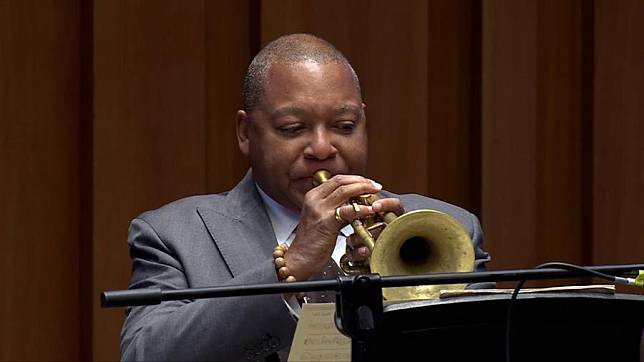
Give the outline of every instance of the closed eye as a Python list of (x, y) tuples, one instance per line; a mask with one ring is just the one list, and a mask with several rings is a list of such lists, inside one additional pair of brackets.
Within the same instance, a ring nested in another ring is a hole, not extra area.
[(278, 128), (279, 133), (283, 134), (282, 135), (291, 137), (300, 134), (305, 128), (303, 125), (298, 123), (299, 124), (292, 124), (284, 126)]
[(346, 134), (352, 133), (355, 129), (357, 124), (353, 121), (341, 121), (335, 123), (334, 126), (336, 129), (343, 133), (348, 133)]

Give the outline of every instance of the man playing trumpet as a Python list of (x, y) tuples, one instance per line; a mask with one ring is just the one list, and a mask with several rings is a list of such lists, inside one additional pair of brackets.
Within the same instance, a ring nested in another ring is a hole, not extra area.
[[(261, 50), (249, 67), (244, 83), (244, 106), (236, 113), (239, 150), (249, 158), (251, 169), (236, 187), (227, 193), (186, 198), (141, 215), (131, 223), (129, 239), (133, 264), (133, 273), (130, 288), (158, 287), (172, 289), (222, 285), (269, 283), (335, 276), (331, 268), (349, 245), (349, 260), (360, 262), (369, 257), (369, 251), (352, 232), (349, 222), (378, 213), (391, 211), (398, 215), (417, 209), (434, 209), (450, 214), (463, 225), (474, 243), (475, 270), (482, 270), (489, 257), (481, 248), (482, 239), (480, 226), (475, 216), (455, 206), (417, 195), (396, 195), (384, 192), (377, 182), (364, 177), (367, 163), (367, 136), (365, 110), (357, 75), (345, 57), (328, 42), (310, 35), (296, 34), (278, 38)], [(291, 342), (299, 305), (295, 296), (263, 295), (265, 296), (170, 302), (130, 309), (122, 333), (121, 344), (122, 358), (159, 360), (176, 359), (268, 360), (279, 358)], [(361, 195), (378, 193), (385, 196), (371, 205), (355, 207), (347, 202)], [(334, 176), (317, 187), (313, 187), (313, 173), (324, 168)]]

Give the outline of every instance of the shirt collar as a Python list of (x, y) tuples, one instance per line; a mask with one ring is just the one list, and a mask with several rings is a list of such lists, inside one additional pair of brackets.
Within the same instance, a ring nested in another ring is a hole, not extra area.
[[(276, 239), (279, 244), (285, 243), (299, 222), (299, 215), (291, 210), (283, 206), (273, 199), (267, 194), (256, 183), (256, 187), (264, 203), (267, 207), (267, 211), (272, 224)], [(350, 224), (339, 230), (343, 237), (347, 237), (355, 232)]]
[(279, 244), (285, 243), (286, 241), (294, 230), (299, 222), (299, 215), (278, 203), (268, 195), (256, 184), (257, 189), (267, 209), (268, 214), (272, 224), (276, 239)]

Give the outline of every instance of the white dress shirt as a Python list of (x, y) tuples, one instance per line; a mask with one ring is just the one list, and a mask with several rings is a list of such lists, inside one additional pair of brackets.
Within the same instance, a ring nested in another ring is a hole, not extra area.
[[(257, 189), (266, 207), (278, 245), (283, 244), (290, 246), (295, 237), (295, 230), (299, 222), (299, 214), (285, 207), (278, 203), (269, 196), (256, 184)], [(336, 244), (332, 256), (335, 262), (339, 265), (340, 259), (345, 252), (346, 246), (346, 238), (353, 233), (353, 229), (350, 224), (341, 229), (336, 240)], [(285, 301), (292, 315), (297, 321), (301, 308), (295, 296)]]
[[(266, 206), (269, 217), (272, 224), (275, 235), (278, 245), (284, 243), (290, 246), (295, 236), (294, 230), (299, 222), (299, 214), (279, 204), (269, 196), (257, 185), (256, 185), (260, 195)], [(339, 264), (340, 259), (345, 252), (346, 246), (346, 238), (353, 233), (353, 229), (350, 224), (341, 229), (338, 235), (332, 257), (337, 264)]]

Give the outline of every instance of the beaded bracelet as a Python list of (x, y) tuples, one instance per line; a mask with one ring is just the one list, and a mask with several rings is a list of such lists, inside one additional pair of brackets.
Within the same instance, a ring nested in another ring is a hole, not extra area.
[[(275, 266), (277, 273), (279, 281), (290, 282), (295, 282), (296, 278), (291, 274), (286, 264), (284, 257), (289, 247), (285, 244), (280, 244), (274, 248), (273, 255)], [(296, 297), (301, 299), (304, 295), (304, 293), (297, 293)]]
[(286, 266), (286, 263), (284, 257), (289, 247), (285, 244), (281, 244), (276, 246), (273, 252), (273, 256), (275, 265), (277, 272), (279, 281), (293, 282), (296, 281), (295, 277), (291, 275), (289, 270)]

